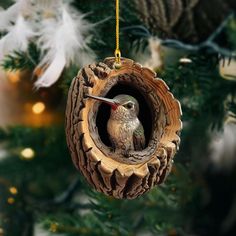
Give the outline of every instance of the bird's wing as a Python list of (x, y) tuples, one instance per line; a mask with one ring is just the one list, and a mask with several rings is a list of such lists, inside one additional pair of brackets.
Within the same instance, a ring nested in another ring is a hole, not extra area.
[(145, 139), (144, 130), (142, 124), (140, 124), (136, 130), (135, 130), (133, 134), (133, 138), (134, 150), (137, 151), (143, 150), (145, 147)]

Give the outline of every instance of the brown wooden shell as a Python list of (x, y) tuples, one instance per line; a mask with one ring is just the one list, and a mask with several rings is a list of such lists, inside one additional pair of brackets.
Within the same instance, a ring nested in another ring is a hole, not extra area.
[[(182, 125), (180, 118), (181, 114), (181, 110), (179, 102), (173, 97), (164, 81), (156, 77), (156, 73), (129, 59), (122, 58), (122, 67), (119, 69), (114, 69), (114, 58), (106, 58), (103, 63), (89, 65), (81, 69), (77, 77), (73, 80), (69, 91), (66, 114), (66, 133), (68, 146), (75, 166), (79, 169), (86, 179), (97, 191), (105, 193), (107, 195), (122, 199), (124, 198), (133, 199), (149, 190), (154, 186), (162, 183), (171, 170), (172, 164), (172, 160), (179, 146), (180, 140), (179, 135)], [(112, 153), (109, 148), (102, 142), (97, 130), (96, 121), (97, 113), (100, 103), (92, 99), (86, 98), (86, 94), (91, 94), (105, 97), (111, 88), (118, 83), (123, 83), (131, 85), (140, 91), (144, 96), (152, 112), (152, 116), (148, 122), (152, 122), (152, 134), (147, 146), (144, 150), (130, 152), (128, 158), (116, 153)]]

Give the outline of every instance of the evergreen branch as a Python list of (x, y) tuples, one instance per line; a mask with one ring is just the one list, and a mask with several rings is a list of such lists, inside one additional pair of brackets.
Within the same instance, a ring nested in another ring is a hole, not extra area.
[(38, 48), (32, 43), (31, 43), (28, 48), (28, 52), (16, 51), (6, 56), (1, 65), (2, 66), (4, 70), (22, 70), (27, 69), (34, 70), (39, 61), (40, 57), (40, 52)]
[[(189, 53), (194, 53), (208, 49), (213, 52), (221, 55), (225, 57), (235, 57), (236, 55), (233, 51), (226, 48), (220, 46), (216, 43), (214, 41), (222, 32), (226, 27), (230, 21), (234, 18), (234, 14), (233, 13), (226, 17), (226, 18), (220, 25), (208, 38), (208, 39), (201, 43), (195, 45), (191, 44), (188, 44), (175, 39), (160, 39), (161, 44), (168, 47), (189, 51)], [(140, 40), (140, 38), (148, 38), (152, 36), (152, 35), (147, 28), (141, 25), (133, 25), (135, 26), (131, 26), (123, 27), (122, 29), (123, 31), (131, 34), (134, 35), (136, 40)]]
[(224, 56), (227, 57), (235, 57), (235, 53), (225, 48), (221, 47), (215, 43), (211, 41), (206, 41), (197, 45), (193, 45), (184, 43), (177, 40), (171, 39), (167, 39), (165, 40), (161, 40), (161, 43), (162, 45), (178, 49), (186, 50), (190, 52), (196, 52), (201, 51), (205, 49), (210, 49), (211, 51)]
[(78, 188), (79, 187), (81, 182), (79, 177), (77, 177), (69, 186), (63, 193), (56, 197), (54, 199), (52, 203), (57, 204), (62, 204), (68, 202), (72, 199)]

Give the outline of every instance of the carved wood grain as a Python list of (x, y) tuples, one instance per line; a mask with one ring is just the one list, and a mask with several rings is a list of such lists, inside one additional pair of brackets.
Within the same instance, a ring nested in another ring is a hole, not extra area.
[[(106, 58), (103, 63), (94, 64), (87, 66), (80, 70), (77, 77), (73, 79), (69, 92), (66, 113), (66, 134), (68, 146), (75, 166), (79, 169), (89, 183), (98, 191), (117, 198), (124, 198), (133, 199), (148, 191), (154, 186), (163, 182), (171, 170), (172, 160), (180, 144), (180, 139), (178, 135), (183, 125), (180, 120), (181, 112), (180, 104), (169, 91), (168, 87), (163, 80), (156, 78), (156, 73), (129, 59), (122, 58), (122, 66), (120, 70), (113, 69), (114, 58)], [(86, 98), (86, 94), (91, 94), (101, 96), (105, 96), (116, 83), (122, 83), (131, 85), (138, 89), (145, 98), (152, 112), (152, 117), (146, 122), (152, 122), (152, 133), (147, 147), (140, 152), (134, 151), (130, 153), (128, 158), (119, 153), (112, 153), (109, 148), (101, 141), (96, 124), (96, 118), (99, 107), (99, 103), (94, 100)]]

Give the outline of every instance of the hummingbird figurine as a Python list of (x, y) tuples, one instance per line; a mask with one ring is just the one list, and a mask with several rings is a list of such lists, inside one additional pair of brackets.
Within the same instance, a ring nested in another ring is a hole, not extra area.
[(112, 99), (90, 95), (87, 95), (87, 97), (98, 100), (111, 106), (111, 110), (110, 117), (107, 124), (107, 129), (112, 146), (113, 151), (119, 150), (124, 154), (127, 158), (130, 150), (139, 151), (145, 149), (145, 138), (143, 126), (138, 118), (139, 110), (139, 105), (137, 100), (133, 97), (125, 94), (121, 94), (116, 96)]

